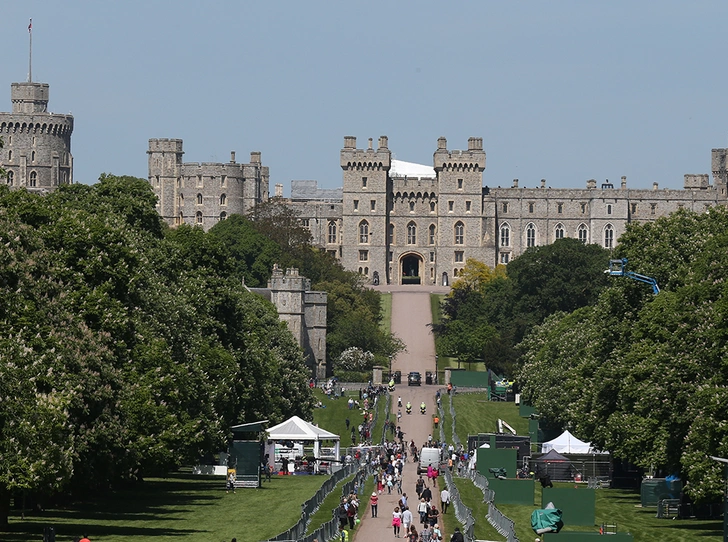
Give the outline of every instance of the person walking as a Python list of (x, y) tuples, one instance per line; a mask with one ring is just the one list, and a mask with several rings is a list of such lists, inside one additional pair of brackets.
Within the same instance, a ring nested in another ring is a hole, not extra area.
[(400, 537), (399, 532), (400, 534), (401, 520), (401, 513), (399, 507), (395, 507), (393, 512), (392, 523), (393, 528), (395, 537), (398, 538)]
[(446, 514), (450, 501), (450, 495), (448, 490), (446, 486), (440, 493), (441, 500), (442, 514)]
[(418, 505), (417, 511), (418, 511), (420, 518), (420, 524), (424, 524), (426, 522), (428, 509), (428, 505), (425, 499), (421, 498), (420, 502)]
[(450, 542), (464, 542), (464, 538), (461, 532), (459, 527), (455, 527), (453, 534), (451, 537)]
[(406, 535), (408, 534), (413, 523), (413, 516), (411, 511), (405, 506), (402, 513), (402, 519), (401, 517), (403, 529)]
[(378, 512), (378, 494), (375, 492), (373, 492), (370, 501), (372, 517), (376, 519)]

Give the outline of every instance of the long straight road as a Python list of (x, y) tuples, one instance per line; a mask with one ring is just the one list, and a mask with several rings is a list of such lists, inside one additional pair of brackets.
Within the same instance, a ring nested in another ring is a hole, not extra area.
[[(397, 419), (397, 398), (401, 396), (404, 406), (409, 400), (413, 407), (410, 415), (402, 408), (401, 426), (407, 442), (413, 438), (420, 448), (433, 432), (432, 416), (435, 412), (435, 395), (437, 386), (425, 385), (425, 371), (435, 371), (435, 352), (434, 339), (429, 326), (431, 322), (430, 292), (443, 293), (449, 289), (415, 286), (393, 287), (385, 286), (378, 289), (392, 292), (392, 332), (406, 343), (406, 351), (398, 355), (392, 364), (392, 371), (402, 371), (402, 384), (397, 386), (392, 395), (393, 411), (390, 418)], [(399, 499), (399, 495), (394, 490), (390, 496), (386, 491), (379, 498), (379, 512), (377, 518), (371, 518), (371, 509), (361, 510), (359, 515), (362, 521), (354, 536), (355, 542), (381, 542), (394, 537), (391, 521), (393, 511)], [(417, 479), (416, 466), (410, 459), (403, 470), (403, 490), (408, 496), (419, 532), (420, 525), (417, 518), (415, 484)], [(406, 375), (412, 371), (419, 371), (422, 376), (422, 386), (407, 386)], [(433, 488), (433, 501), (440, 509), (439, 490)], [(419, 404), (424, 401), (427, 406), (427, 415), (422, 415), (419, 411)]]

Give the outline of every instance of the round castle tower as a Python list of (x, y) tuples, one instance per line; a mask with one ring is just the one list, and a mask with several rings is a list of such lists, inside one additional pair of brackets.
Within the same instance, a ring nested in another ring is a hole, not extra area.
[(3, 139), (4, 146), (0, 153), (0, 162), (8, 172), (7, 184), (12, 187), (24, 187), (30, 190), (48, 192), (63, 184), (71, 184), (73, 180), (73, 159), (71, 153), (71, 138), (74, 122), (72, 116), (47, 112), (49, 97), (49, 85), (45, 83), (26, 82), (11, 84), (12, 113), (0, 113), (0, 135)]

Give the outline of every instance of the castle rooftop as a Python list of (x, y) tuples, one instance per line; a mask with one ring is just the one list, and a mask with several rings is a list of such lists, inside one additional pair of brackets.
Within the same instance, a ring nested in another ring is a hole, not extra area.
[(390, 177), (429, 178), (435, 178), (436, 174), (433, 167), (394, 159), (391, 162)]

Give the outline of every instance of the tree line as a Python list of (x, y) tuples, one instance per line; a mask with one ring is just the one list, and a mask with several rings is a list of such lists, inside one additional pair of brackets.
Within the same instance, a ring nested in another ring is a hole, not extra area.
[[(233, 216), (208, 232), (186, 226), (167, 228), (155, 209), (156, 200), (147, 180), (103, 174), (97, 184), (63, 186), (44, 196), (0, 186), (0, 410), (0, 525), (7, 523), (12, 496), (96, 491), (197, 462), (202, 455), (225, 448), (231, 425), (264, 419), (276, 423), (293, 414), (310, 419), (313, 402), (308, 383), (311, 373), (302, 352), (271, 304), (242, 285), (265, 286), (274, 263), (297, 267), (321, 287), (331, 285), (329, 322), (332, 328), (333, 352), (346, 346), (364, 346), (383, 357), (392, 338), (378, 331), (379, 298), (324, 254), (309, 245), (305, 232), (274, 203), (258, 210), (259, 223), (241, 216)], [(358, 329), (345, 321), (357, 317)]]
[[(463, 323), (472, 320), (471, 329), (481, 335), (465, 344), (479, 344), (487, 363), (518, 379), (523, 398), (538, 409), (543, 421), (573, 431), (581, 438), (658, 476), (677, 473), (687, 485), (687, 493), (698, 502), (721, 497), (724, 488), (723, 469), (711, 456), (728, 457), (728, 237), (728, 210), (717, 206), (704, 213), (680, 211), (651, 223), (629, 225), (613, 253), (566, 238), (551, 245), (531, 249), (509, 264), (506, 273), (493, 273), (455, 288), (443, 307), (448, 317), (439, 329), (445, 336), (451, 327), (462, 334)], [(625, 257), (631, 270), (656, 278), (661, 290), (657, 296), (647, 284), (623, 278), (605, 276), (609, 258)]]

